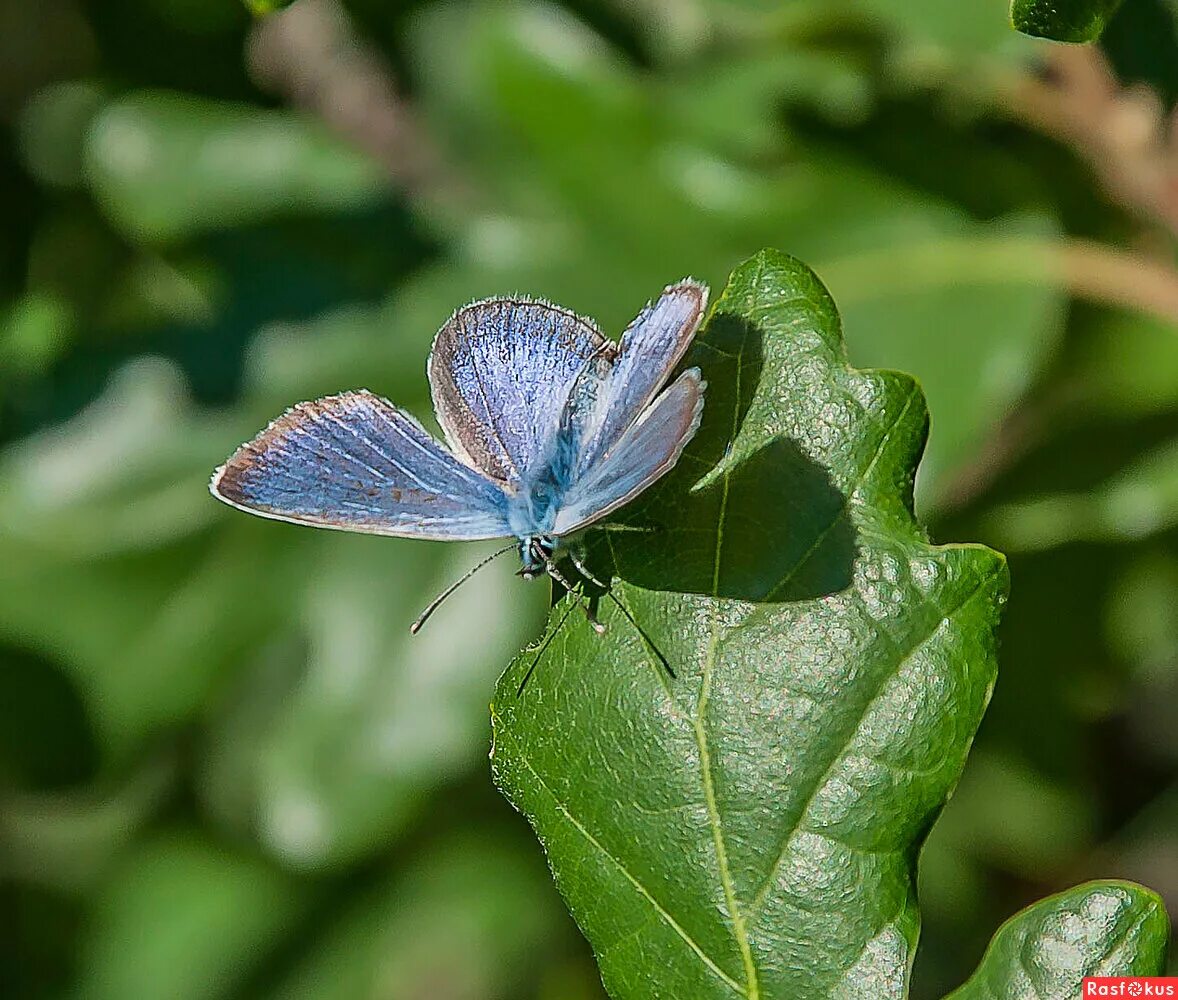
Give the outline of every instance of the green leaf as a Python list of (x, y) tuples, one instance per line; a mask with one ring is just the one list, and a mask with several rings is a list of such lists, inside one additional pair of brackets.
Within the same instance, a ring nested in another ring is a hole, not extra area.
[(942, 229), (925, 242), (918, 237), (886, 243), (831, 259), (811, 257), (840, 307), (851, 357), (863, 365), (894, 365), (917, 376), (932, 412), (936, 414), (917, 484), (917, 508), (922, 512), (936, 507), (956, 475), (974, 461), (1049, 357), (1063, 329), (1066, 302), (1051, 271), (1052, 224), (1032, 216), (1003, 219), (981, 225), (937, 218), (933, 212), (903, 205), (900, 192), (893, 194), (891, 207), (884, 206), (885, 188), (864, 208), (860, 219), (894, 218), (899, 225)]
[(919, 925), (912, 878), (917, 847), (956, 782), (995, 678), (995, 630), (1008, 579), (1002, 556), (979, 546), (932, 547), (911, 514), (913, 471), (925, 438), (927, 416), (919, 387), (905, 374), (848, 368), (834, 305), (812, 272), (792, 258), (765, 250), (737, 269), (691, 354), (709, 382), (702, 428), (675, 471), (629, 519), (656, 531), (609, 533), (589, 554), (677, 675), (672, 680), (613, 604), (600, 602), (610, 630), (600, 638), (562, 603), (554, 611), (556, 633), (520, 697), (516, 691), (533, 655), (525, 654), (502, 676), (493, 706), (493, 765), (500, 787), (535, 827), (569, 907), (597, 953), (606, 985), (614, 997), (899, 997), (904, 995)]
[(275, 12), (289, 5), (293, 0), (242, 0), (249, 11), (257, 16), (264, 16)]
[(78, 1000), (118, 1000), (129, 997), (177, 1000), (205, 1000), (234, 995), (235, 990), (295, 926), (307, 903), (308, 888), (288, 875), (248, 855), (228, 851), (194, 834), (160, 834), (133, 848), (98, 899), (80, 956)]
[(0, 797), (0, 837), (6, 846), (0, 869), (3, 875), (68, 891), (87, 889), (102, 878), (134, 832), (153, 816), (172, 789), (175, 765), (167, 756), (146, 761), (137, 771), (114, 787), (103, 785), (72, 789), (68, 792), (6, 794)]
[[(1165, 547), (1158, 551), (1148, 550), (1132, 562), (1116, 581), (1108, 604), (1107, 629), (1110, 644), (1144, 686), (1150, 707), (1158, 713), (1168, 713), (1169, 705), (1159, 694), (1178, 681), (1178, 557)], [(1152, 743), (1178, 749), (1178, 737), (1169, 726), (1161, 725), (1155, 733), (1141, 735)]]
[(1011, 0), (1011, 20), (1015, 28), (1024, 34), (1065, 42), (1091, 42), (1098, 39), (1109, 21), (1121, 5), (1122, 0)]
[(1173, 439), (1137, 458), (1107, 480), (1087, 490), (1045, 495), (1001, 505), (986, 514), (983, 522), (988, 534), (1006, 547), (1021, 551), (1041, 550), (1080, 540), (1100, 542), (1132, 541), (1168, 530), (1178, 521), (1178, 439)]
[(976, 973), (946, 1000), (1010, 1000), (1031, 996), (1044, 1000), (1072, 1000), (1080, 995), (1084, 976), (1154, 976), (1163, 972), (1170, 924), (1159, 896), (1127, 881), (1098, 881), (1079, 886), (1039, 902), (1012, 917), (997, 931)]
[(1069, 345), (1072, 353), (1067, 378), (1074, 391), (1084, 394), (1076, 403), (1085, 412), (1121, 419), (1168, 413), (1178, 408), (1178, 341), (1173, 323), (1160, 318), (1121, 311), (1102, 310), (1075, 323), (1078, 328)]
[(1013, 58), (1019, 47), (1010, 43), (1020, 39), (1012, 35), (1004, 21), (1002, 0), (982, 0), (961, 4), (948, 4), (933, 0), (855, 0), (854, 7), (882, 21), (884, 26), (891, 29), (893, 44), (901, 48), (915, 45), (934, 46), (966, 58), (975, 58), (979, 54)]
[(115, 223), (135, 238), (153, 241), (175, 240), (205, 230), (234, 226), (276, 216), (342, 211), (375, 205), (387, 196), (387, 182), (376, 162), (335, 138), (321, 125), (291, 113), (265, 110), (162, 91), (139, 91), (111, 104), (94, 119), (85, 144), (85, 175), (100, 204)]
[(74, 324), (74, 318), (67, 302), (57, 296), (43, 292), (24, 295), (0, 311), (0, 361), (8, 371), (25, 375), (41, 374), (65, 352)]
[(495, 830), (481, 829), (433, 843), (424, 854), (398, 860), (397, 869), (364, 894), (342, 914), (335, 914), (323, 930), (323, 939), (312, 946), (272, 995), (275, 1000), (369, 1000), (423, 996), (423, 984), (429, 984), (431, 996), (463, 998), (523, 996), (535, 955), (551, 953), (561, 942), (559, 932), (566, 923), (542, 865), (518, 843)]

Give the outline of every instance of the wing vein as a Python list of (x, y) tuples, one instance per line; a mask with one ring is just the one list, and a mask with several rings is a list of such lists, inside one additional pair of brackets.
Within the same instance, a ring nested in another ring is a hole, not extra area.
[[(402, 464), (386, 454), (364, 435), (342, 422), (333, 414), (325, 412), (321, 415), (326, 420), (351, 434), (356, 439), (361, 442), (382, 459), (417, 484), (420, 488), (444, 495), (451, 499), (457, 499), (449, 494), (443, 494)], [(370, 466), (366, 466), (375, 474), (385, 479), (389, 478)]]
[(316, 446), (331, 452), (346, 461), (359, 466), (380, 480), (390, 482), (389, 477), (383, 472), (372, 467), (358, 456), (350, 453), (327, 438), (309, 433), (306, 428), (295, 428), (291, 433), (288, 440), (298, 448), (313, 453)]
[[(476, 386), (486, 414), (486, 425), (496, 442), (506, 464), (514, 473), (516, 478), (519, 479), (519, 469), (504, 441), (494, 417), (486, 390), (483, 373), (480, 367), (478, 352), (472, 351), (470, 357), (472, 370)], [(465, 336), (469, 336), (465, 316), (462, 321), (462, 328)], [(511, 316), (514, 320), (515, 306), (513, 304)]]

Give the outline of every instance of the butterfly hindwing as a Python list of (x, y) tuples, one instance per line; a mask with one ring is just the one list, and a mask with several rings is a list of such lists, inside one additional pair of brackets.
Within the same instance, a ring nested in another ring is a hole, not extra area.
[(234, 454), (215, 474), (210, 487), (215, 496), (237, 507), (270, 518), (358, 532), (442, 540), (469, 540), (510, 536), (505, 512), (506, 499), (500, 486), (455, 459), (412, 418), (386, 400), (360, 390), (297, 405)]
[(457, 311), (436, 335), (427, 368), (437, 417), (455, 453), (495, 480), (513, 486), (525, 481), (547, 460), (571, 386), (589, 366), (606, 365), (617, 349), (593, 324), (564, 309), (543, 302), (521, 299), (493, 299), (471, 304)]
[(641, 493), (672, 468), (700, 425), (705, 387), (699, 369), (690, 368), (658, 396), (624, 432), (608, 453), (570, 488), (556, 518), (555, 535), (568, 535), (597, 522)]
[(708, 288), (690, 278), (666, 288), (657, 301), (646, 306), (623, 334), (617, 356), (599, 385), (589, 384), (594, 374), (588, 371), (573, 394), (581, 413), (577, 415), (582, 437), (577, 466), (578, 474), (585, 474), (609, 452), (631, 425), (649, 406), (689, 347), (706, 311)]

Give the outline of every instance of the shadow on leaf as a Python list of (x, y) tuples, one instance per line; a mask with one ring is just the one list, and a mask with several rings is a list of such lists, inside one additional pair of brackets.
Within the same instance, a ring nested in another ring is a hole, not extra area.
[[(730, 466), (728, 456), (738, 436), (755, 441), (762, 429), (744, 425), (764, 371), (761, 332), (752, 322), (723, 312), (714, 315), (686, 362), (700, 367), (708, 384), (702, 426), (673, 472), (629, 511), (620, 526), (639, 530), (599, 532), (590, 557), (625, 581), (650, 590), (703, 594), (759, 602), (780, 602), (810, 599), (841, 591), (850, 585), (857, 545), (855, 529), (846, 513), (847, 499), (834, 484), (827, 470), (810, 458), (794, 440), (765, 433), (766, 442), (746, 458)], [(718, 464), (727, 469), (724, 475), (710, 473)]]

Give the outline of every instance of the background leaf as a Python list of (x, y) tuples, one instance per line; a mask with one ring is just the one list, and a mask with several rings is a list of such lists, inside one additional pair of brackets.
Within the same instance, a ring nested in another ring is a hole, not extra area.
[(1105, 27), (1124, 0), (1012, 0), (1011, 19), (1016, 29), (1029, 35), (1065, 42), (1091, 42), (1099, 38)]
[[(188, 833), (159, 834), (122, 862), (116, 880), (101, 893), (97, 916), (82, 951), (87, 983), (80, 996), (90, 1000), (135, 996), (150, 1000), (207, 1000), (235, 987), (280, 941), (304, 908), (309, 889), (261, 860), (218, 847)], [(120, 946), (128, 939), (145, 942), (133, 955)]]
[(1088, 491), (1056, 496), (1042, 496), (997, 509), (990, 515), (996, 536), (1011, 548), (1046, 547), (1082, 539), (1107, 540), (1140, 538), (1170, 528), (1178, 516), (1178, 445), (1178, 439), (1132, 462), (1107, 481)]
[(293, 0), (243, 0), (247, 8), (256, 15), (265, 15), (270, 14), (290, 4)]
[(661, 530), (611, 539), (601, 558), (614, 561), (618, 593), (678, 674), (670, 682), (625, 618), (613, 612), (605, 639), (557, 605), (551, 626), (560, 628), (521, 697), (515, 696), (528, 652), (502, 676), (493, 709), (495, 774), (505, 792), (535, 826), (569, 906), (596, 950), (607, 988), (617, 997), (903, 996), (919, 924), (912, 882), (916, 847), (956, 781), (994, 678), (994, 630), (1007, 583), (1003, 558), (981, 547), (930, 547), (911, 516), (911, 482), (927, 424), (923, 400), (909, 376), (848, 369), (834, 305), (812, 273), (797, 261), (766, 250), (736, 270), (691, 356), (710, 382), (703, 427), (659, 497), (635, 516)]
[(153, 240), (173, 240), (192, 232), (290, 212), (327, 211), (369, 206), (380, 200), (386, 186), (379, 169), (370, 159), (340, 142), (321, 125), (290, 114), (268, 112), (166, 92), (143, 92), (107, 106), (90, 125), (85, 153), (87, 178), (111, 219), (137, 237)]
[(1169, 934), (1169, 922), (1160, 899), (1153, 893), (1130, 883), (1106, 881), (1084, 884), (1039, 902), (1011, 918), (998, 930), (976, 974), (946, 1000), (1012, 1000), (1030, 995), (1045, 1000), (1069, 1000), (1080, 995), (1084, 976), (1156, 976), (1163, 969)]
[(535, 953), (553, 947), (558, 903), (550, 892), (541, 860), (495, 833), (482, 832), (444, 841), (394, 875), (382, 878), (352, 909), (339, 915), (325, 941), (299, 962), (286, 981), (272, 995), (275, 1000), (412, 1000), (428, 994), (452, 1000), (478, 1000), (486, 996), (512, 996), (528, 978)]

